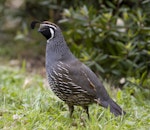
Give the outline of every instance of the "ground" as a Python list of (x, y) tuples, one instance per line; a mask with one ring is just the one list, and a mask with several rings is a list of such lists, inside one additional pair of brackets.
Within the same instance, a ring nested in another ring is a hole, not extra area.
[[(90, 113), (90, 120), (87, 119), (87, 115), (80, 107), (76, 107), (72, 119), (69, 118), (69, 114), (68, 110), (67, 105), (57, 98), (53, 93), (48, 87), (46, 78), (36, 73), (26, 72), (25, 66), (19, 67), (11, 67), (0, 65), (0, 129), (5, 130), (70, 130), (68, 129), (74, 130), (78, 129), (79, 130), (125, 130), (148, 130), (150, 127), (150, 101), (143, 96), (143, 92), (133, 86), (127, 87), (122, 90), (118, 89), (113, 89), (108, 83), (104, 83), (109, 93), (114, 100), (123, 107), (127, 114), (125, 116), (115, 117), (108, 110), (101, 107), (95, 104), (91, 105), (89, 109)], [(132, 95), (133, 91), (137, 94)]]

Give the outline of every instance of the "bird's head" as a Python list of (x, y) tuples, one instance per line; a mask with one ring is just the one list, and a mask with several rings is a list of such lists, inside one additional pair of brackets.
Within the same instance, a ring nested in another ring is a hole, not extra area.
[(36, 24), (39, 23), (40, 25), (39, 29), (38, 30), (47, 40), (52, 39), (55, 37), (55, 33), (58, 29), (59, 31), (59, 27), (55, 24), (48, 21), (38, 22), (40, 21), (33, 21), (31, 24), (31, 28), (34, 29)]

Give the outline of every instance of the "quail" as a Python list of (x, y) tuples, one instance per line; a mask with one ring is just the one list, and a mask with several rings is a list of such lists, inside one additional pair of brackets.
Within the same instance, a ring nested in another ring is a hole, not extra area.
[(70, 112), (70, 116), (71, 118), (74, 110), (74, 106), (82, 106), (82, 108), (86, 111), (88, 118), (89, 116), (88, 106), (93, 103), (96, 103), (105, 108), (109, 108), (112, 113), (116, 116), (120, 115), (124, 115), (125, 113), (119, 105), (114, 101), (111, 98), (107, 92), (103, 85), (99, 80), (97, 76), (84, 64), (79, 61), (71, 52), (65, 41), (60, 28), (55, 24), (48, 21), (38, 22), (40, 21), (33, 21), (31, 24), (31, 28), (34, 29), (36, 24), (39, 22), (40, 26), (38, 30), (47, 40), (46, 49), (46, 71), (48, 79), (49, 84), (53, 92), (62, 100), (67, 104)]

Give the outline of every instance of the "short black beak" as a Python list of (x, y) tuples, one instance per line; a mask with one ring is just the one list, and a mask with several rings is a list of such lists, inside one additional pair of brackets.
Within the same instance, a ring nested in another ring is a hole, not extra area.
[(39, 32), (41, 33), (49, 28), (49, 27), (44, 25), (41, 23), (39, 28), (38, 31)]
[(40, 26), (38, 30), (38, 32), (42, 33), (41, 32), (45, 29), (44, 28), (41, 23)]

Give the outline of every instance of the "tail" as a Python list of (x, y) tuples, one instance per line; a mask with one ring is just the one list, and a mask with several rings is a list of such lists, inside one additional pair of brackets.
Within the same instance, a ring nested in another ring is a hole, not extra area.
[(110, 108), (110, 112), (114, 114), (115, 116), (124, 115), (126, 114), (126, 112), (122, 110), (122, 108), (115, 102), (110, 98), (109, 100), (105, 101), (101, 101), (100, 103), (103, 107), (108, 108)]

